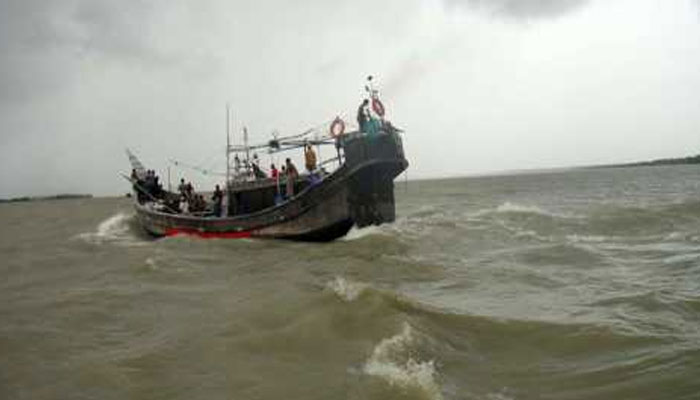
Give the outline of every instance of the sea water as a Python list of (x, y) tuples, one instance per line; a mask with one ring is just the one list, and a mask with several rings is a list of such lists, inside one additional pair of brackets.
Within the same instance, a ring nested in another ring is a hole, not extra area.
[(397, 220), (392, 224), (352, 231), (345, 238), (325, 244), (262, 240), (207, 240), (181, 236), (157, 240), (145, 236), (137, 224), (128, 199), (102, 198), (0, 205), (0, 399), (338, 399), (699, 399), (700, 391), (700, 168), (695, 166), (650, 168), (598, 169), (424, 181), (396, 182)]

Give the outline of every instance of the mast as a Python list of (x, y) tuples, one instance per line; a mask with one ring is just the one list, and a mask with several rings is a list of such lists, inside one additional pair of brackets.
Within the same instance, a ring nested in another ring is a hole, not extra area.
[(244, 146), (246, 154), (246, 160), (245, 165), (246, 169), (246, 173), (249, 177), (251, 168), (250, 163), (250, 150), (248, 142), (248, 134), (247, 127), (243, 126), (244, 140)]
[(226, 105), (226, 184), (225, 182), (228, 191), (230, 179), (230, 108), (228, 102)]
[(314, 137), (317, 143), (316, 144), (316, 148), (317, 160), (318, 160), (317, 164), (320, 169), (321, 159), (321, 147), (319, 139), (320, 139), (320, 135), (318, 130), (315, 130), (314, 135)]

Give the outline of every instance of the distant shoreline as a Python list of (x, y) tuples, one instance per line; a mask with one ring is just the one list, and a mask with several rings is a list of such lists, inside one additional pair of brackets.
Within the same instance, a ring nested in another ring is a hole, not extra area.
[(91, 194), (57, 194), (59, 195), (43, 196), (28, 196), (18, 197), (6, 199), (0, 199), (0, 203), (13, 203), (24, 202), (47, 201), (59, 200), (78, 199), (88, 199), (94, 196)]
[(700, 164), (700, 155), (690, 156), (682, 158), (670, 158), (647, 161), (629, 163), (619, 164), (613, 164), (581, 167), (587, 169), (610, 168), (642, 167), (666, 166), (681, 165), (687, 165)]
[[(518, 170), (494, 171), (486, 173), (474, 175), (462, 175), (435, 177), (418, 178), (410, 179), (410, 181), (437, 180), (442, 180), (457, 179), (467, 177), (486, 177), (508, 175), (557, 172), (592, 169), (622, 168), (643, 167), (671, 166), (680, 165), (700, 165), (700, 154), (697, 155), (679, 158), (668, 158), (637, 162), (613, 164), (561, 167)], [(0, 204), (9, 203), (48, 201), (78, 199), (90, 199), (94, 197), (92, 194), (59, 194), (47, 196), (26, 196), (10, 198), (6, 199), (0, 198)], [(114, 197), (123, 197), (120, 195), (114, 195)]]

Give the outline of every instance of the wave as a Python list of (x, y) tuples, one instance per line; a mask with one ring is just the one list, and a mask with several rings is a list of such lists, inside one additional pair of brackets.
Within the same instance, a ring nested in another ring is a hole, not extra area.
[(498, 213), (525, 213), (545, 215), (550, 216), (554, 216), (554, 214), (548, 212), (541, 208), (534, 206), (529, 206), (517, 204), (517, 203), (506, 202), (496, 207), (495, 211)]
[[(326, 289), (336, 297), (347, 303), (358, 303), (363, 308), (372, 306), (374, 317), (381, 315), (383, 319), (398, 315), (403, 319), (408, 318), (414, 326), (431, 333), (438, 342), (451, 343), (458, 348), (466, 345), (474, 339), (490, 341), (489, 337), (518, 337), (524, 340), (543, 340), (555, 347), (562, 337), (566, 337), (571, 345), (582, 343), (596, 343), (590, 349), (650, 345), (664, 339), (667, 335), (659, 336), (657, 330), (641, 329), (623, 319), (602, 317), (597, 312), (571, 315), (563, 320), (559, 316), (553, 317), (541, 314), (534, 310), (532, 315), (523, 315), (519, 316), (489, 312), (478, 307), (472, 312), (461, 307), (453, 308), (448, 305), (426, 299), (418, 299), (408, 293), (404, 293), (388, 288), (379, 288), (366, 283), (353, 281), (342, 277), (337, 277), (326, 284)], [(600, 308), (609, 308), (604, 304), (586, 304), (587, 307)]]
[[(518, 317), (511, 315), (477, 312), (471, 312), (460, 307), (454, 308), (444, 304), (420, 300), (405, 294), (386, 289), (378, 289), (367, 284), (355, 301), (375, 302), (377, 297), (382, 301), (387, 309), (382, 315), (388, 316), (395, 313), (410, 318), (414, 326), (420, 326), (422, 330), (428, 331), (440, 342), (451, 343), (454, 349), (464, 346), (470, 347), (469, 342), (491, 341), (490, 337), (517, 337), (525, 341), (532, 340), (537, 342), (541, 340), (549, 346), (587, 344), (592, 351), (597, 348), (634, 347), (655, 344), (664, 339), (653, 331), (636, 329), (623, 321), (606, 319), (592, 314), (571, 315), (563, 321), (560, 317), (548, 317), (533, 311), (532, 315), (522, 315)], [(564, 337), (568, 338), (568, 343), (560, 341)]]
[[(648, 354), (656, 349), (674, 346), (679, 340), (684, 341), (682, 334), (690, 334), (689, 326), (671, 335), (646, 326), (605, 312), (601, 313), (592, 309), (610, 309), (610, 305), (588, 304), (586, 308), (591, 311), (565, 317), (546, 315), (533, 310), (531, 315), (509, 315), (490, 312), (475, 305), (468, 310), (462, 307), (454, 308), (429, 298), (420, 298), (385, 287), (379, 288), (369, 284), (338, 277), (326, 284), (328, 292), (344, 301), (353, 303), (356, 310), (373, 309), (365, 323), (374, 325), (382, 321), (401, 321), (400, 330), (392, 336), (386, 336), (375, 344), (362, 365), (361, 371), (385, 390), (398, 391), (406, 398), (440, 399), (451, 394), (453, 384), (465, 391), (464, 382), (457, 383), (448, 375), (443, 377), (439, 370), (440, 360), (466, 360), (491, 356), (505, 352), (516, 352), (531, 348), (562, 361), (556, 371), (568, 379), (587, 377), (592, 371), (581, 371), (575, 364), (580, 362), (588, 368), (608, 368), (613, 372), (621, 368), (631, 373), (647, 374), (645, 368), (649, 361), (640, 357), (631, 357), (624, 368), (614, 362), (600, 365), (600, 358), (607, 354)], [(475, 388), (493, 393), (496, 388)]]
[[(449, 215), (446, 220), (462, 229), (468, 234), (477, 230), (504, 234), (503, 239), (516, 239), (540, 242), (563, 242), (571, 244), (588, 244), (595, 245), (613, 242), (679, 241), (692, 242), (697, 241), (696, 228), (700, 220), (700, 202), (657, 205), (635, 205), (609, 204), (593, 206), (576, 211), (568, 210), (553, 210), (534, 205), (506, 201), (494, 207), (478, 209)], [(417, 221), (429, 226), (438, 226), (446, 217), (434, 213), (425, 221)]]
[(696, 220), (700, 218), (700, 202), (696, 201), (686, 201), (678, 203), (669, 205), (663, 208), (663, 212), (669, 215), (684, 217), (690, 217)]
[(133, 215), (122, 212), (113, 215), (99, 223), (95, 231), (78, 234), (77, 238), (92, 244), (101, 244), (110, 242), (131, 245), (136, 245), (146, 243), (137, 239), (132, 233), (132, 229)]
[(577, 243), (589, 244), (590, 243), (592, 244), (603, 243), (608, 241), (613, 238), (611, 237), (599, 235), (586, 235), (572, 234), (566, 236), (567, 242), (576, 244)]
[(434, 361), (420, 361), (413, 358), (414, 351), (418, 344), (412, 328), (408, 323), (404, 323), (402, 331), (396, 335), (382, 340), (375, 348), (363, 367), (363, 371), (367, 374), (381, 379), (393, 386), (397, 386), (404, 390), (417, 391), (431, 399), (442, 400), (441, 390), (436, 378), (437, 374)]
[(351, 302), (357, 299), (369, 286), (366, 284), (357, 282), (349, 281), (342, 277), (336, 277), (334, 280), (327, 283), (326, 288), (333, 292), (342, 300), (346, 302)]
[(381, 227), (377, 226), (371, 226), (369, 227), (361, 228), (357, 228), (353, 227), (345, 236), (340, 239), (342, 241), (354, 241), (359, 239), (363, 239), (370, 236), (381, 235), (385, 234)]
[(594, 210), (589, 217), (586, 225), (587, 231), (595, 235), (647, 238), (655, 240), (668, 238), (672, 239), (681, 237), (689, 232), (695, 232), (697, 225), (700, 220), (700, 203), (696, 202), (659, 205), (654, 206), (646, 205), (629, 206), (613, 205), (604, 206)]

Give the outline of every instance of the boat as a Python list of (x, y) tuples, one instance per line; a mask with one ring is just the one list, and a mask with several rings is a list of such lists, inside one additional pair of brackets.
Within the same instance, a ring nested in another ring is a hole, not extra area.
[[(244, 146), (232, 146), (228, 142), (226, 152), (227, 160), (225, 192), (219, 207), (209, 207), (201, 212), (183, 212), (178, 209), (178, 199), (182, 199), (182, 194), (158, 188), (154, 192), (145, 182), (148, 172), (138, 158), (127, 149), (132, 168), (131, 182), (134, 192), (134, 206), (138, 222), (151, 236), (162, 237), (178, 235), (190, 235), (206, 238), (267, 238), (319, 242), (331, 241), (346, 235), (353, 226), (359, 228), (393, 222), (395, 218), (394, 179), (408, 167), (402, 144), (402, 131), (384, 118), (384, 108), (374, 89), (366, 87), (370, 94), (367, 121), (362, 129), (345, 132), (345, 122), (337, 116), (326, 134), (310, 137), (311, 131), (288, 137), (275, 137), (266, 143), (248, 146), (246, 133)], [(332, 158), (318, 163), (317, 168), (292, 178), (288, 186), (293, 186), (293, 195), (285, 196), (286, 181), (284, 176), (267, 177), (249, 156), (250, 152), (264, 150), (275, 153), (300, 149), (309, 146), (325, 146), (336, 147)], [(231, 166), (231, 154), (235, 155), (236, 165)], [(335, 168), (329, 172), (326, 168), (332, 164)], [(227, 110), (227, 143), (228, 139), (228, 114)], [(238, 155), (244, 156), (242, 163)]]

